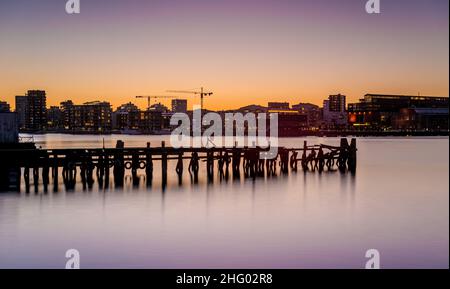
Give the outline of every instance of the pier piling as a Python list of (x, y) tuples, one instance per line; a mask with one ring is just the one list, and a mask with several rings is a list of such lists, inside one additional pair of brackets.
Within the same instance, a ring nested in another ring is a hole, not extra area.
[(260, 155), (267, 154), (268, 148), (264, 149), (255, 145), (248, 147), (238, 147), (237, 141), (232, 148), (221, 147), (201, 148), (178, 148), (166, 147), (166, 142), (161, 142), (161, 147), (151, 147), (149, 142), (145, 148), (125, 148), (124, 141), (118, 140), (115, 148), (79, 149), (36, 149), (0, 151), (7, 168), (0, 170), (1, 187), (16, 188), (20, 191), (20, 182), (16, 187), (12, 183), (20, 179), (20, 172), (23, 167), (23, 180), (25, 184), (26, 191), (29, 192), (31, 172), (36, 192), (37, 192), (41, 175), (45, 192), (49, 183), (50, 170), (53, 179), (54, 191), (58, 191), (58, 171), (62, 168), (62, 176), (67, 192), (75, 188), (78, 167), (80, 171), (80, 175), (83, 187), (91, 189), (94, 183), (94, 171), (99, 183), (99, 188), (108, 188), (111, 169), (116, 188), (123, 186), (127, 169), (131, 170), (132, 181), (134, 186), (139, 185), (140, 179), (139, 170), (145, 170), (146, 181), (149, 188), (152, 184), (154, 166), (153, 161), (161, 161), (162, 185), (164, 189), (168, 181), (168, 161), (176, 161), (175, 173), (178, 177), (178, 184), (182, 184), (185, 159), (189, 159), (188, 171), (194, 184), (199, 180), (200, 161), (205, 162), (207, 179), (209, 183), (214, 182), (215, 165), (221, 180), (228, 179), (230, 172), (235, 180), (240, 178), (241, 164), (245, 178), (268, 177), (274, 177), (278, 174), (277, 164), (280, 164), (280, 174), (286, 174), (297, 171), (299, 161), (304, 172), (318, 170), (320, 174), (323, 170), (333, 171), (336, 167), (343, 173), (347, 171), (355, 173), (357, 161), (357, 146), (355, 138), (351, 139), (350, 144), (346, 138), (341, 138), (339, 146), (321, 145), (308, 145), (307, 141), (303, 141), (303, 146), (299, 148), (292, 148), (278, 147), (276, 158), (261, 159)]

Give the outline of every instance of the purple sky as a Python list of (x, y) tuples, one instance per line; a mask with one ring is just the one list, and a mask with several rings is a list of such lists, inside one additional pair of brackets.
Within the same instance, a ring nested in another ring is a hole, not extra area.
[(204, 86), (215, 92), (216, 100), (207, 100), (205, 105), (212, 108), (231, 107), (252, 103), (264, 104), (269, 100), (306, 101), (320, 104), (327, 95), (340, 92), (348, 95), (350, 100), (356, 100), (366, 93), (373, 92), (448, 96), (449, 29), (448, 0), (381, 0), (381, 15), (370, 15), (365, 12), (365, 0), (158, 0), (81, 0), (81, 15), (67, 15), (64, 8), (66, 0), (0, 0), (0, 80), (0, 99), (13, 103), (14, 96), (32, 88), (47, 89), (50, 105), (71, 98), (78, 102), (97, 99), (106, 99), (117, 105), (132, 100), (136, 94), (160, 94), (169, 89), (185, 89)]

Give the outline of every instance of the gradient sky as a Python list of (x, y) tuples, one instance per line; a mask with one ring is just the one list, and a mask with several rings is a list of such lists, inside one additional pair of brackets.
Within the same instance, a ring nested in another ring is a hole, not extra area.
[[(205, 106), (212, 109), (233, 108), (253, 103), (265, 104), (269, 101), (311, 102), (319, 105), (328, 94), (341, 93), (348, 95), (349, 101), (356, 101), (366, 93), (416, 94), (449, 96), (449, 0), (381, 0), (381, 15), (367, 14), (364, 7), (366, 0), (104, 0), (81, 0), (81, 15), (69, 15), (65, 13), (65, 0), (0, 0), (0, 99), (14, 104), (14, 96), (25, 93), (29, 89), (43, 89), (47, 91), (49, 105), (57, 105), (60, 101), (71, 99), (78, 103), (98, 99), (110, 101), (114, 107), (132, 100), (144, 108), (146, 101), (133, 99), (135, 95), (150, 94), (164, 94), (167, 89), (187, 89), (203, 86), (215, 93), (205, 101)], [(186, 96), (197, 103), (198, 98)]]

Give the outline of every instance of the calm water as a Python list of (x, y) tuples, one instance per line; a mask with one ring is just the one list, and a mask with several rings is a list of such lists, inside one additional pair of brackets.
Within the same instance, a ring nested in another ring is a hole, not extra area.
[[(224, 268), (228, 267), (249, 268), (362, 268), (366, 262), (365, 251), (374, 247), (381, 252), (381, 266), (387, 268), (449, 268), (449, 138), (360, 138), (358, 142), (358, 168), (355, 176), (337, 173), (291, 173), (288, 177), (222, 182), (208, 185), (203, 178), (198, 185), (191, 185), (186, 169), (182, 188), (178, 186), (176, 176), (169, 174), (169, 185), (165, 192), (161, 191), (160, 179), (156, 173), (152, 188), (134, 187), (128, 181), (123, 189), (99, 190), (95, 183), (93, 189), (83, 191), (80, 183), (75, 192), (65, 192), (62, 180), (59, 193), (36, 193), (0, 193), (0, 267), (29, 268), (65, 268), (65, 251), (73, 247), (80, 251), (82, 268), (110, 267), (115, 268)], [(78, 147), (98, 147), (102, 145), (102, 137), (92, 136), (47, 135), (34, 137), (38, 144), (45, 148)], [(166, 137), (130, 136), (106, 136), (105, 146), (114, 146), (117, 139), (124, 139), (126, 146), (144, 146), (148, 140), (155, 145)], [(307, 138), (310, 143), (339, 144), (339, 138)], [(304, 139), (280, 139), (280, 145), (300, 147)]]

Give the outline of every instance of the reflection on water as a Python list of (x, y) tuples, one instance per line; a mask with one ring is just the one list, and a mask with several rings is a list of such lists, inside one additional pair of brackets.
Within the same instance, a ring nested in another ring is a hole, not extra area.
[[(204, 174), (199, 174), (199, 182), (194, 184), (186, 170), (180, 186), (176, 173), (169, 174), (166, 191), (162, 190), (160, 170), (155, 170), (151, 187), (147, 187), (144, 171), (140, 172), (136, 181), (127, 175), (122, 189), (115, 189), (112, 178), (107, 185), (97, 182), (84, 186), (78, 181), (73, 191), (67, 192), (61, 179), (57, 193), (50, 189), (45, 195), (41, 186), (36, 193), (8, 193), (0, 195), (0, 267), (39, 267), (64, 268), (66, 249), (75, 248), (81, 252), (81, 267), (145, 268), (226, 267), (253, 268), (362, 268), (365, 263), (364, 255), (367, 249), (376, 248), (381, 252), (381, 265), (388, 268), (405, 267), (448, 267), (448, 212), (448, 138), (368, 138), (358, 140), (358, 168), (355, 176), (334, 172), (314, 173), (301, 171), (284, 176), (251, 179), (227, 180), (215, 176), (214, 183), (208, 183)], [(43, 135), (34, 138), (43, 148), (84, 147), (102, 147), (102, 137), (93, 136)], [(166, 137), (131, 136), (105, 136), (105, 146), (113, 147), (118, 139), (123, 139), (127, 147), (143, 146), (148, 141), (158, 143)], [(308, 142), (338, 145), (339, 138), (308, 138)], [(304, 139), (280, 139), (280, 145), (298, 148)], [(175, 172), (175, 162), (169, 162), (169, 172)]]

